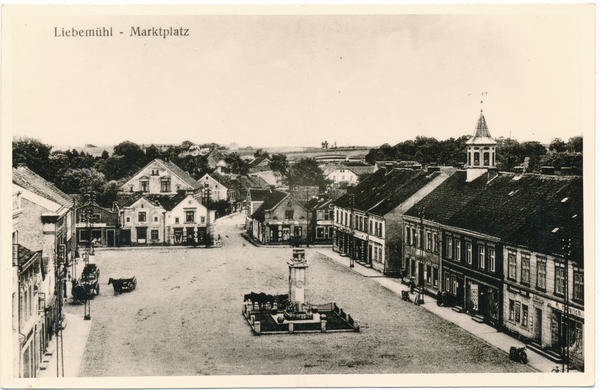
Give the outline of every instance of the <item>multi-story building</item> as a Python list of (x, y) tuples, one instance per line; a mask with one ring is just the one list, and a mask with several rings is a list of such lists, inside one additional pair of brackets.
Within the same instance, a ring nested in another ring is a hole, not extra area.
[(13, 168), (13, 274), (14, 280), (13, 313), (18, 313), (18, 323), (14, 325), (20, 334), (16, 338), (19, 350), (18, 361), (14, 361), (14, 374), (24, 377), (35, 377), (41, 365), (42, 358), (55, 334), (57, 326), (62, 319), (61, 311), (62, 301), (66, 292), (66, 281), (72, 265), (75, 251), (73, 222), (73, 199), (25, 166)]
[(112, 247), (117, 246), (119, 239), (118, 235), (120, 231), (118, 223), (118, 213), (114, 210), (102, 207), (92, 200), (86, 202), (82, 202), (76, 209), (76, 231), (77, 245), (81, 247), (88, 247), (92, 242), (94, 246), (105, 246)]
[[(562, 353), (570, 351), (570, 364), (583, 365), (584, 292), (583, 277), (583, 182), (581, 177), (498, 172), (495, 168), (495, 150), (482, 113), (474, 138), (467, 143), (468, 160), (465, 169), (457, 172), (406, 212), (403, 219), (405, 232), (404, 261), (410, 276), (417, 278), (419, 283), (432, 292), (439, 289), (454, 298), (454, 303), (465, 311), (498, 328), (532, 341), (532, 345)], [(436, 274), (440, 279), (436, 287), (435, 282)]]
[(175, 195), (180, 191), (197, 194), (201, 191), (202, 186), (187, 173), (172, 162), (155, 159), (149, 163), (121, 186), (120, 190), (125, 193), (129, 193), (140, 192), (144, 194), (169, 195)]
[(214, 211), (210, 211), (191, 194), (182, 193), (175, 195), (145, 195), (137, 193), (129, 198), (121, 198), (116, 204), (119, 214), (121, 228), (120, 237), (122, 245), (206, 245), (208, 239), (213, 240), (212, 227), (214, 223)]
[(266, 197), (263, 202), (250, 217), (250, 224), (249, 231), (254, 239), (264, 244), (284, 243), (297, 244), (306, 244), (307, 238), (311, 233), (309, 228), (312, 215), (311, 211), (306, 208), (304, 204), (296, 199), (288, 193), (283, 191), (273, 190)]
[(446, 180), (453, 172), (452, 170), (442, 171), (438, 168), (432, 168), (428, 170), (394, 169), (388, 167), (374, 173), (347, 193), (332, 203), (335, 214), (334, 225), (333, 250), (374, 268), (385, 274), (399, 274), (402, 270), (402, 248), (403, 238), (402, 215), (413, 205)]

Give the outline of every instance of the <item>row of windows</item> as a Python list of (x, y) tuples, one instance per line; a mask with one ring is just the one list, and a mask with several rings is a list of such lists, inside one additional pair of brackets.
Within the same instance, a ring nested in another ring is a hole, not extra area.
[(445, 243), (445, 258), (459, 262), (462, 262), (464, 255), (464, 260), (467, 265), (473, 265), (474, 260), (474, 246), (476, 249), (476, 265), (478, 269), (485, 270), (492, 272), (496, 272), (496, 248), (487, 246), (484, 244), (473, 245), (473, 242), (465, 241), (464, 253), (463, 254), (462, 241), (458, 238), (447, 236)]
[(378, 237), (383, 237), (383, 223), (381, 222), (370, 220), (367, 216), (357, 215), (354, 216), (354, 220), (352, 220), (352, 216), (348, 217), (348, 212), (336, 210), (336, 216), (335, 222), (345, 226), (349, 226), (354, 229), (365, 232)]
[[(161, 192), (170, 192), (171, 190), (171, 181), (169, 180), (161, 180)], [(140, 180), (140, 190), (143, 192), (149, 192), (149, 181), (147, 180)], [(131, 191), (133, 191), (133, 186), (131, 186)]]
[[(185, 213), (185, 223), (195, 223), (195, 211), (191, 210), (186, 210)], [(145, 211), (142, 211), (138, 212), (138, 222), (147, 222), (147, 214)], [(205, 217), (203, 216), (201, 217), (200, 218), (200, 223), (205, 223)], [(180, 223), (180, 221), (179, 217), (175, 217), (175, 224)], [(158, 222), (158, 216), (154, 216), (154, 222)], [(126, 222), (131, 222), (131, 221), (130, 217), (126, 217)]]
[(439, 251), (438, 233), (436, 232), (426, 231), (426, 240), (424, 249), (422, 245), (422, 239), (423, 231), (413, 226), (407, 226), (405, 234), (405, 241), (407, 245), (414, 246), (434, 253), (438, 253)]
[[(546, 258), (537, 256), (535, 267), (535, 287), (545, 291), (547, 288), (547, 263)], [(520, 283), (527, 286), (531, 285), (531, 255), (526, 253), (521, 253)], [(564, 296), (565, 292), (565, 269), (563, 264), (555, 263), (554, 293), (558, 295)], [(572, 296), (574, 300), (583, 301), (583, 273), (578, 271), (573, 274), (573, 291)], [(517, 254), (513, 251), (509, 251), (508, 256), (508, 278), (517, 282)]]

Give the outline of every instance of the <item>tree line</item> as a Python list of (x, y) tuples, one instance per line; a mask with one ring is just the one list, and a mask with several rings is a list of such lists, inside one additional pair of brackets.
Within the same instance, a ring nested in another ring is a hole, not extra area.
[[(111, 155), (105, 149), (100, 156), (93, 156), (88, 152), (75, 150), (53, 150), (52, 146), (30, 137), (14, 137), (13, 142), (13, 168), (23, 163), (40, 176), (56, 185), (59, 189), (68, 194), (83, 194), (94, 192), (99, 204), (110, 206), (116, 198), (117, 191), (123, 183), (151, 161), (157, 158), (174, 163), (197, 180), (207, 173), (212, 173), (215, 169), (208, 165), (208, 155), (192, 155), (186, 152), (194, 144), (188, 141), (162, 149), (154, 145), (143, 148), (139, 145), (130, 141), (124, 141), (114, 147)], [(254, 153), (255, 158), (261, 157), (269, 159), (269, 168), (282, 174), (285, 182), (295, 185), (318, 185), (324, 189), (326, 185), (322, 173), (314, 159), (303, 159), (291, 169), (286, 154), (276, 154), (270, 155), (261, 148)], [(226, 166), (222, 169), (226, 173), (242, 175), (248, 174), (251, 166), (249, 161), (242, 158), (237, 152), (222, 153)], [(216, 144), (207, 144), (198, 146), (220, 151), (225, 149)]]
[[(541, 172), (541, 166), (551, 166), (557, 169), (564, 167), (571, 167), (574, 174), (582, 174), (583, 162), (583, 136), (570, 137), (566, 143), (560, 138), (554, 139), (548, 148), (537, 141), (530, 141), (521, 143), (514, 139), (501, 137), (497, 139), (496, 155), (498, 168), (503, 171), (511, 171), (525, 162), (525, 158), (529, 158), (527, 172)], [(413, 161), (423, 164), (429, 164), (443, 166), (453, 166), (466, 164), (466, 143), (471, 137), (466, 136), (439, 141), (435, 138), (429, 137), (417, 136), (415, 140), (408, 140), (392, 146), (386, 143), (378, 148), (371, 149), (365, 158), (368, 163), (373, 164), (378, 161)]]

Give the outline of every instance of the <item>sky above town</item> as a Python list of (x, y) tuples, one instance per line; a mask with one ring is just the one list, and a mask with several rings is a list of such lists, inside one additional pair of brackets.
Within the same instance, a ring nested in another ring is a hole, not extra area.
[[(482, 6), (461, 11), (399, 14), (301, 15), (218, 15), (27, 15), (13, 18), (10, 25), (9, 76), (3, 84), (11, 89), (8, 127), (14, 136), (34, 137), (57, 148), (67, 145), (113, 145), (128, 140), (141, 144), (178, 144), (185, 140), (200, 143), (262, 147), (320, 146), (323, 141), (340, 146), (394, 144), (423, 135), (441, 140), (473, 133), (482, 108), (492, 136), (547, 143), (558, 136), (564, 140), (593, 130), (593, 59), (593, 23), (579, 5), (568, 8), (511, 8), (505, 11)], [(189, 28), (188, 37), (131, 37), (132, 28)], [(57, 37), (62, 28), (88, 29), (112, 26), (114, 36), (89, 38)]]

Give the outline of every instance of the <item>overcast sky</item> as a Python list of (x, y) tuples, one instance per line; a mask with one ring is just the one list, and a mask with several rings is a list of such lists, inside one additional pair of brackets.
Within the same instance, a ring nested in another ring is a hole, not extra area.
[[(580, 15), (561, 12), (526, 14), (481, 14), (466, 15), (234, 16), (43, 16), (19, 18), (12, 24), (12, 135), (34, 137), (52, 145), (112, 145), (128, 140), (138, 143), (216, 142), (225, 146), (235, 141), (240, 147), (319, 146), (323, 140), (340, 146), (393, 144), (421, 135), (443, 139), (473, 133), (482, 107), (492, 135), (548, 143), (557, 136), (565, 140), (590, 130), (583, 119), (590, 103), (589, 86), (593, 81), (593, 68), (586, 67), (586, 61), (593, 60), (593, 45), (587, 45), (589, 32)], [(113, 27), (113, 38), (54, 38), (54, 27), (83, 29), (99, 27)], [(131, 26), (189, 28), (189, 37), (131, 37)]]

